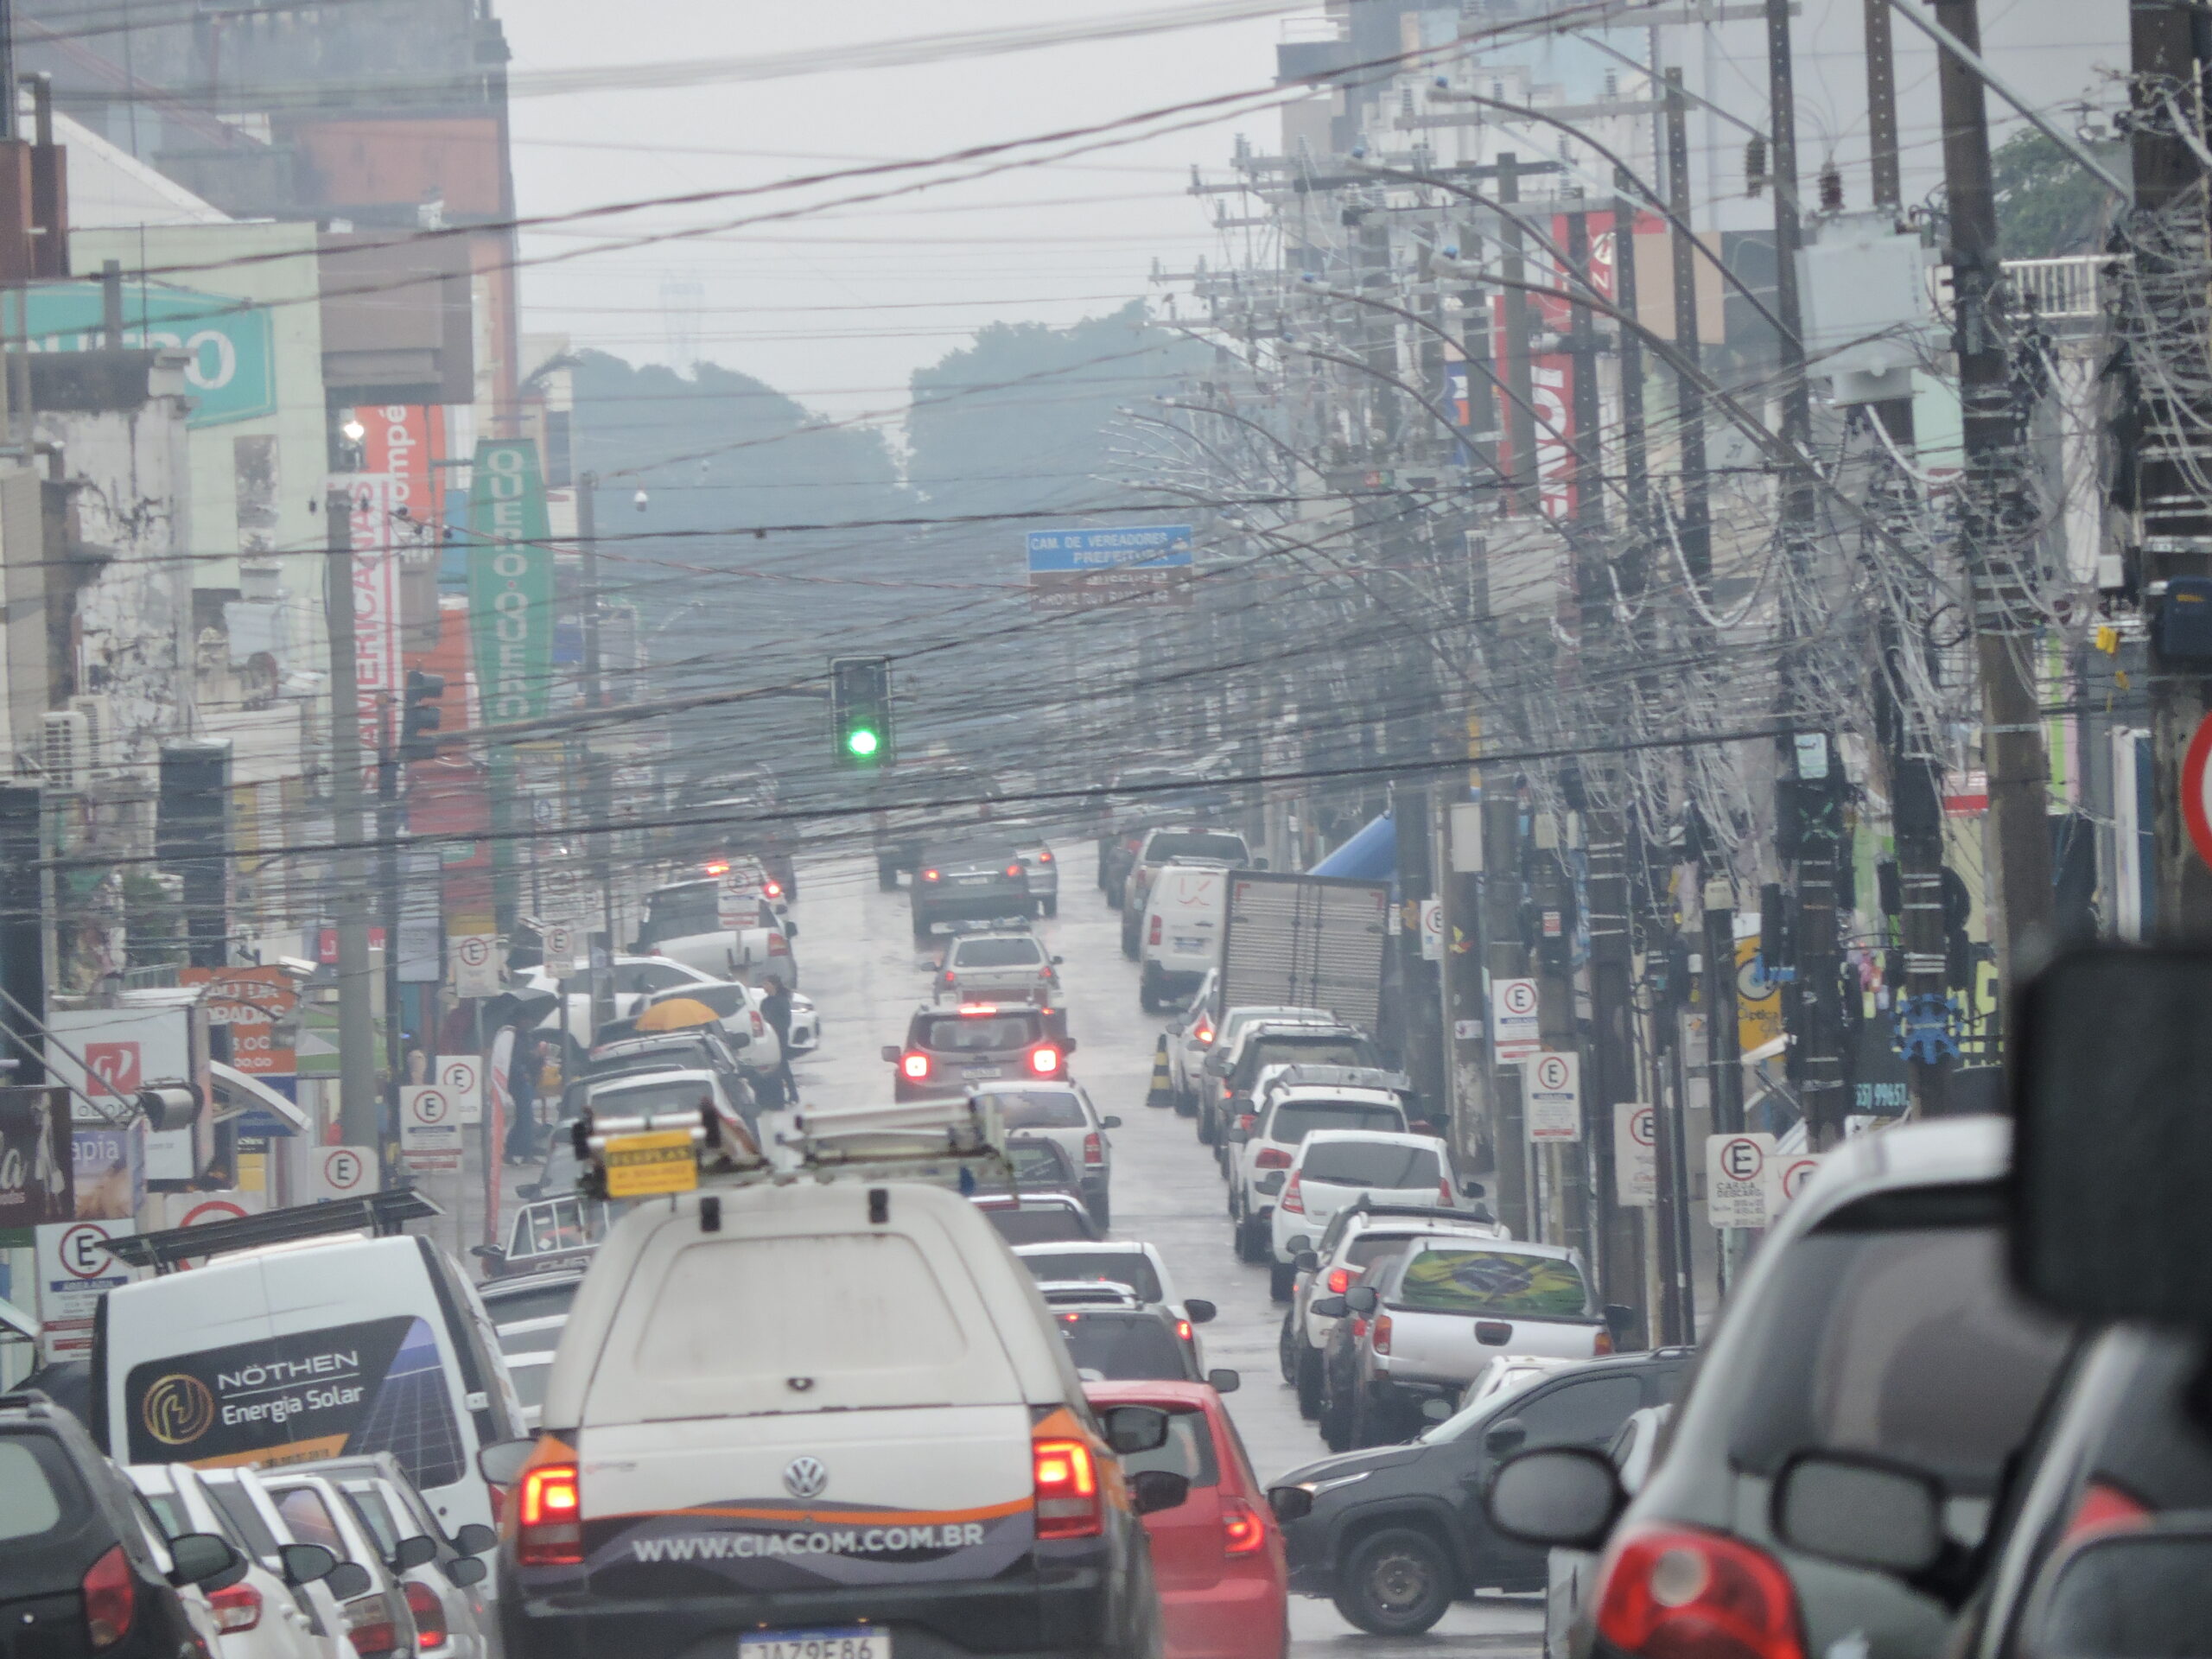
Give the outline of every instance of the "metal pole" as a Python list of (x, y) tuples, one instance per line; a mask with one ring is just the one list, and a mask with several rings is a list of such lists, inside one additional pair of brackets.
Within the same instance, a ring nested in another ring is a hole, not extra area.
[(330, 666), (330, 734), (334, 837), (343, 849), (334, 856), (334, 890), (330, 902), (337, 937), (340, 1124), (345, 1144), (377, 1147), (381, 1161), (384, 1141), (376, 1083), (375, 1039), (368, 951), (369, 874), (363, 849), (363, 751), (358, 692), (350, 493), (337, 488), (326, 493), (326, 596)]
[[(1505, 384), (1509, 397), (1505, 416), (1509, 450), (1507, 473), (1510, 483), (1503, 498), (1508, 513), (1535, 512), (1539, 496), (1531, 346), (1534, 327), (1531, 297), (1522, 289), (1510, 284), (1525, 283), (1524, 237), (1518, 216), (1510, 213), (1501, 216), (1498, 234), (1502, 257), (1500, 274), (1505, 283), (1500, 300), (1504, 313)], [(1511, 151), (1497, 156), (1497, 200), (1509, 206), (1519, 201), (1517, 158)]]
[(1689, 232), (1691, 202), (1685, 99), (1681, 70), (1669, 68), (1665, 74), (1665, 122), (1668, 155), (1667, 185), (1673, 229), (1670, 235), (1675, 346), (1682, 365), (1675, 376), (1675, 419), (1681, 473), (1679, 539), (1682, 561), (1700, 598), (1710, 598), (1711, 539), (1703, 388), (1691, 371), (1700, 367), (1700, 343), (1696, 288), (1697, 251)]
[[(1522, 930), (1522, 870), (1517, 781), (1509, 768), (1484, 768), (1482, 815), (1484, 843), (1483, 915), (1489, 969), (1491, 980), (1527, 977), (1529, 963)], [(1532, 1237), (1531, 1172), (1519, 1065), (1501, 1063), (1491, 1071), (1491, 1092), (1497, 1181), (1496, 1214), (1516, 1238)], [(1489, 1029), (1493, 1054), (1497, 1033)]]
[[(601, 583), (595, 499), (599, 480), (595, 473), (585, 472), (578, 476), (576, 498), (581, 586), (583, 693), (586, 708), (595, 709), (605, 705), (601, 625)], [(600, 892), (604, 950), (588, 951), (594, 1028), (614, 1016), (611, 960), (618, 950), (610, 833), (602, 829), (589, 835), (590, 878)], [(588, 823), (605, 825), (612, 813), (610, 767), (607, 758), (594, 747), (590, 731), (582, 734), (585, 818)]]

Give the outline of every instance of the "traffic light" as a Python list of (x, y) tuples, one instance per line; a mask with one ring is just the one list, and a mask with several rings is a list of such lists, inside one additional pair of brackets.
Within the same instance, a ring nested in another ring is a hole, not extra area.
[(888, 764), (895, 756), (888, 658), (840, 658), (832, 659), (832, 756), (834, 763), (849, 769), (872, 770)]
[(407, 677), (398, 749), (402, 760), (423, 760), (435, 759), (438, 750), (436, 734), (442, 724), (442, 711), (437, 705), (447, 684), (443, 677), (412, 669)]

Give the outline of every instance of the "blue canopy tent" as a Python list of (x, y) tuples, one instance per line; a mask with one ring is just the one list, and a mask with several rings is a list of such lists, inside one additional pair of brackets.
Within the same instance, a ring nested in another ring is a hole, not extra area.
[(1312, 867), (1308, 874), (1376, 880), (1394, 878), (1396, 871), (1395, 831), (1392, 817), (1387, 812), (1369, 822), (1352, 836)]

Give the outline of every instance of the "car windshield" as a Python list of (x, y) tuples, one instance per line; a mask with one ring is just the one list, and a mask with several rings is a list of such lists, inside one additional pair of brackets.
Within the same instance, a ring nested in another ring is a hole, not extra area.
[(1149, 1314), (1063, 1313), (1057, 1316), (1077, 1369), (1089, 1380), (1180, 1380), (1189, 1376), (1184, 1350), (1174, 1332), (1160, 1319)]
[(1084, 1212), (1071, 1206), (1054, 1205), (1033, 1207), (1026, 1205), (1020, 1207), (991, 1208), (986, 1214), (1004, 1241), (1010, 1245), (1084, 1241), (1094, 1235)]
[(1010, 1130), (1040, 1128), (1081, 1128), (1088, 1126), (1088, 1118), (1077, 1095), (1071, 1090), (995, 1092), (983, 1097), (998, 1105), (1005, 1128)]
[(1336, 1185), (1382, 1189), (1435, 1188), (1442, 1179), (1440, 1163), (1434, 1148), (1379, 1141), (1326, 1142), (1308, 1147), (1300, 1166), (1304, 1179)]
[(1371, 1065), (1374, 1062), (1373, 1045), (1367, 1039), (1347, 1033), (1319, 1033), (1308, 1037), (1261, 1035), (1247, 1045), (1240, 1060), (1240, 1070), (1246, 1079), (1255, 1077), (1261, 1069), (1271, 1065), (1294, 1063), (1314, 1065)]
[(1241, 836), (1218, 833), (1177, 833), (1155, 836), (1147, 854), (1147, 863), (1162, 864), (1173, 858), (1196, 858), (1221, 861), (1240, 865), (1245, 861), (1249, 852)]
[(1409, 1261), (1393, 1302), (1409, 1311), (1472, 1315), (1488, 1314), (1581, 1318), (1590, 1313), (1588, 1291), (1578, 1266), (1571, 1259), (1482, 1248), (1431, 1248), (1423, 1249)]
[(1014, 1013), (987, 1015), (947, 1015), (927, 1018), (921, 1022), (918, 1046), (941, 1052), (994, 1052), (1025, 1048), (1035, 1040), (1039, 1024), (1033, 1016)]
[(1281, 1143), (1300, 1143), (1314, 1130), (1357, 1130), (1402, 1132), (1407, 1128), (1403, 1112), (1396, 1107), (1370, 1103), (1314, 1101), (1281, 1102), (1274, 1108), (1264, 1137)]
[(1750, 1473), (1767, 1475), (1806, 1449), (1878, 1454), (1928, 1471), (1960, 1495), (1986, 1496), (2027, 1431), (2066, 1350), (2067, 1328), (2031, 1311), (2010, 1289), (1998, 1196), (1929, 1188), (1854, 1206), (1789, 1247), (1779, 1263), (1774, 1319), (1756, 1328), (1757, 1351), (1747, 1357), (1748, 1389), (1731, 1422), (1731, 1457)]
[(745, 988), (736, 983), (690, 985), (673, 989), (656, 998), (656, 1003), (696, 1001), (725, 1018), (748, 1011), (750, 1005)]
[(713, 1103), (714, 1092), (711, 1084), (704, 1079), (679, 1077), (612, 1086), (594, 1091), (590, 1099), (594, 1114), (617, 1116), (671, 1110), (691, 1110)]
[(1041, 1281), (1101, 1282), (1121, 1285), (1133, 1291), (1141, 1301), (1158, 1302), (1163, 1300), (1162, 1287), (1151, 1259), (1139, 1251), (1102, 1250), (1096, 1252), (1058, 1251), (1020, 1258), (1032, 1274)]
[(1150, 1452), (1123, 1455), (1120, 1459), (1125, 1478), (1150, 1470), (1181, 1475), (1193, 1489), (1212, 1487), (1219, 1483), (1219, 1469), (1211, 1435), (1204, 1411), (1180, 1408), (1169, 1411), (1167, 1439), (1160, 1446)]
[(957, 941), (949, 966), (958, 969), (989, 968), (1040, 965), (1045, 960), (1045, 953), (1039, 943), (1032, 938), (991, 938)]
[(647, 895), (644, 934), (646, 943), (717, 931), (723, 930), (719, 916), (716, 883), (710, 880), (659, 889)]

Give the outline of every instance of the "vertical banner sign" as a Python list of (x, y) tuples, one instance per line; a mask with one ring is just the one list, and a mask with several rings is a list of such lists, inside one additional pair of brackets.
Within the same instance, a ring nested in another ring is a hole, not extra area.
[(1657, 1177), (1656, 1112), (1649, 1103), (1618, 1103), (1614, 1107), (1614, 1165), (1617, 1203), (1622, 1205), (1650, 1207), (1656, 1205)]
[(1775, 1136), (1762, 1133), (1713, 1134), (1707, 1138), (1707, 1198), (1709, 1224), (1718, 1228), (1761, 1228), (1768, 1224), (1770, 1173), (1777, 1162)]
[(1525, 1062), (1522, 1069), (1527, 1136), (1531, 1142), (1577, 1142), (1582, 1138), (1579, 1077), (1579, 1055), (1570, 1052), (1544, 1051)]
[(409, 535), (394, 512), (404, 501), (404, 486), (391, 474), (351, 474), (336, 481), (346, 493), (351, 509), (350, 540), (353, 591), (358, 728), (365, 765), (372, 777), (381, 735), (378, 716), (379, 696), (388, 696), (396, 709), (402, 702), (401, 594), (402, 548)]
[(469, 518), (473, 543), (468, 550), (469, 602), (475, 667), (485, 724), (496, 725), (538, 719), (547, 712), (554, 629), (554, 569), (546, 502), (535, 442), (529, 440), (480, 441), (474, 457)]
[(418, 537), (442, 518), (442, 473), (429, 464), (443, 452), (445, 410), (440, 405), (391, 404), (355, 406), (352, 416), (365, 428), (362, 443), (365, 473), (387, 476), (393, 481), (391, 505), (395, 515), (402, 515), (409, 530)]

